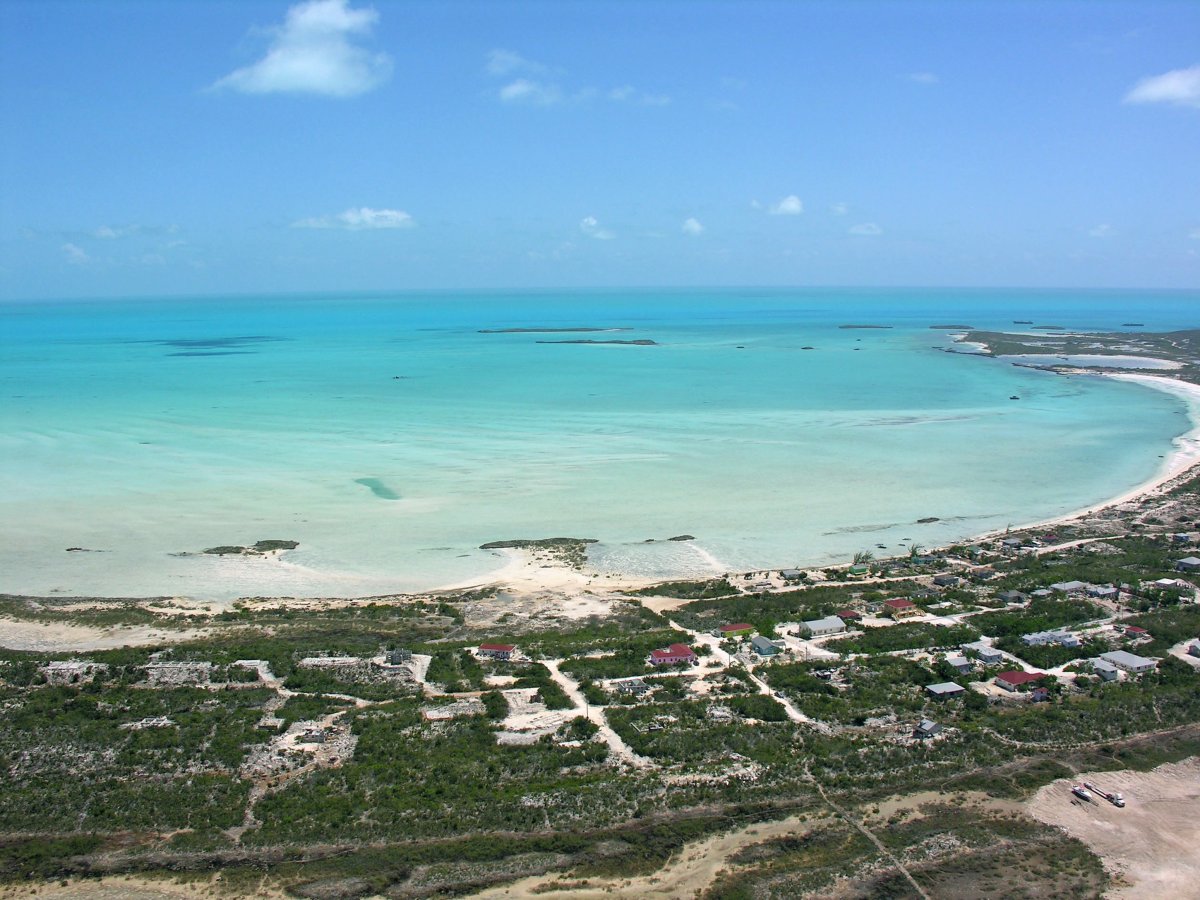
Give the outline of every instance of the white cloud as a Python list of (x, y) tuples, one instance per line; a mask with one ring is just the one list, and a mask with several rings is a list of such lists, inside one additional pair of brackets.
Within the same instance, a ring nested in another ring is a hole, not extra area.
[(537, 105), (552, 105), (562, 100), (562, 90), (556, 85), (538, 81), (521, 78), (514, 81), (500, 89), (499, 96), (502, 101), (513, 103), (531, 103)]
[(1189, 234), (1189, 238), (1195, 240), (1200, 240), (1200, 227), (1192, 230)]
[(626, 85), (609, 90), (607, 97), (611, 100), (618, 102), (627, 100), (634, 96), (636, 92), (632, 86)]
[(291, 227), (300, 228), (358, 230), (398, 229), (410, 227), (415, 224), (413, 218), (407, 212), (391, 209), (375, 209), (364, 207), (348, 209), (338, 215), (307, 218), (293, 223)]
[(249, 94), (308, 93), (334, 97), (351, 97), (380, 86), (391, 74), (391, 60), (386, 54), (371, 52), (352, 43), (351, 38), (368, 35), (379, 18), (373, 8), (351, 9), (345, 0), (309, 0), (289, 8), (283, 24), (271, 29), (272, 40), (265, 56), (253, 65), (238, 69), (215, 83), (213, 89), (226, 88)]
[(90, 262), (91, 258), (82, 248), (75, 244), (71, 243), (64, 243), (61, 248), (65, 256), (68, 263), (74, 265), (81, 265)]
[(580, 221), (579, 226), (581, 232), (590, 237), (600, 240), (612, 240), (615, 236), (612, 232), (601, 227), (597, 219), (593, 216), (587, 216)]
[(529, 60), (514, 51), (503, 49), (493, 49), (488, 55), (486, 66), (488, 73), (495, 76), (504, 76), (519, 71), (535, 73), (542, 73), (547, 71), (547, 67), (540, 63)]
[(1095, 226), (1088, 231), (1089, 236), (1095, 238), (1105, 238), (1111, 236), (1113, 233), (1113, 229), (1110, 224), (1104, 223)]
[(920, 84), (929, 85), (937, 84), (940, 80), (936, 74), (929, 72), (915, 72), (910, 73), (906, 76), (909, 81)]
[(1163, 103), (1200, 108), (1200, 64), (1188, 68), (1172, 70), (1161, 75), (1145, 78), (1138, 82), (1125, 96), (1124, 103)]
[(704, 230), (704, 226), (698, 220), (693, 217), (689, 217), (682, 224), (681, 228), (684, 233), (690, 235), (700, 235)]
[(841, 216), (848, 214), (848, 205), (844, 202), (838, 202), (830, 205), (830, 211), (835, 215)]
[(848, 233), (852, 235), (865, 236), (875, 236), (883, 234), (883, 230), (877, 223), (860, 223), (848, 229)]
[(803, 211), (803, 204), (799, 197), (795, 195), (789, 195), (770, 207), (769, 206), (768, 212), (773, 215), (800, 215)]
[(663, 94), (655, 94), (643, 93), (640, 98), (641, 105), (659, 107), (669, 105), (672, 101), (670, 96)]

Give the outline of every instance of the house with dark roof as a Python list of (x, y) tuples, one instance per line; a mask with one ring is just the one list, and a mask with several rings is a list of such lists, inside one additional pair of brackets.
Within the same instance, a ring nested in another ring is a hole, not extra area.
[(1012, 670), (999, 673), (994, 680), (998, 687), (1011, 692), (1015, 692), (1045, 678), (1045, 673), (1032, 673), (1021, 671)]
[(774, 642), (763, 636), (759, 635), (751, 639), (750, 643), (753, 652), (760, 656), (767, 657), (777, 655), (780, 651), (779, 646)]
[(844, 609), (836, 612), (834, 615), (841, 619), (848, 625), (860, 623), (863, 617), (861, 613), (850, 609)]
[(1200, 559), (1194, 556), (1190, 556), (1177, 561), (1175, 565), (1176, 570), (1181, 571), (1193, 571), (1200, 570)]

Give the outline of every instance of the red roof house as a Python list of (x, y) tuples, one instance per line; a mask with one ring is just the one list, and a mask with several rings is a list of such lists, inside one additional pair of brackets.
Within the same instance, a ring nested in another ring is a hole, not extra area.
[(923, 615), (924, 611), (918, 607), (910, 600), (903, 598), (898, 598), (886, 601), (882, 604), (889, 613), (896, 619), (901, 619), (913, 616)]
[(514, 645), (494, 643), (484, 643), (479, 646), (478, 651), (480, 655), (503, 660), (509, 659), (515, 649)]
[(862, 614), (853, 610), (847, 609), (836, 612), (835, 615), (845, 621), (858, 621), (862, 619)]
[(667, 649), (656, 649), (651, 652), (649, 659), (650, 665), (669, 665), (679, 663), (695, 663), (697, 658), (691, 648), (681, 642), (670, 645)]
[(1045, 673), (1033, 673), (1013, 670), (999, 673), (995, 678), (996, 685), (1008, 691), (1015, 691), (1031, 683), (1039, 681), (1045, 677)]
[(746, 623), (734, 623), (719, 626), (718, 630), (725, 636), (734, 636), (742, 634), (750, 634), (755, 630), (753, 625)]
[(1147, 630), (1138, 626), (1128, 625), (1123, 627), (1125, 635), (1133, 637), (1141, 637), (1149, 634)]

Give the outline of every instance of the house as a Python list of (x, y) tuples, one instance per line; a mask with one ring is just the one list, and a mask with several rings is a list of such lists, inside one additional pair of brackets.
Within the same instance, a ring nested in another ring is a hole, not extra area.
[(620, 694), (628, 694), (638, 696), (645, 694), (651, 688), (641, 677), (628, 677), (624, 678), (613, 679), (608, 682), (610, 688)]
[(910, 600), (902, 598), (897, 598), (891, 600), (885, 601), (883, 605), (886, 611), (891, 615), (893, 619), (901, 620), (918, 616), (924, 615), (924, 611), (918, 607)]
[(948, 699), (960, 696), (964, 694), (967, 689), (953, 682), (947, 682), (927, 686), (925, 690), (933, 699), (942, 700)]
[(495, 643), (482, 643), (478, 649), (478, 656), (500, 660), (509, 660), (512, 656), (515, 650), (515, 645)]
[(1189, 655), (1195, 657), (1200, 658), (1200, 640), (1189, 645), (1188, 650)]
[(1053, 591), (1047, 588), (1040, 588), (1031, 592), (1030, 597), (1036, 599), (1044, 599), (1053, 596)]
[(1126, 637), (1133, 638), (1147, 638), (1150, 636), (1147, 630), (1138, 626), (1132, 625), (1127, 625), (1123, 627), (1123, 632)]
[(1089, 586), (1086, 582), (1075, 580), (1051, 584), (1051, 591), (1067, 594), (1077, 594), (1085, 592)]
[(1003, 653), (999, 650), (986, 644), (983, 640), (960, 645), (961, 650), (972, 652), (985, 665), (994, 665), (1000, 663), (1003, 659)]
[(848, 571), (851, 576), (862, 576), (868, 574), (869, 570), (869, 566), (862, 564), (855, 564), (850, 566)]
[(322, 728), (311, 728), (302, 732), (297, 739), (297, 743), (307, 743), (324, 744), (326, 741), (326, 731)]
[(1176, 570), (1181, 571), (1193, 571), (1200, 570), (1200, 559), (1194, 556), (1190, 556), (1185, 558), (1178, 560), (1175, 565)]
[(1030, 702), (1049, 702), (1051, 698), (1051, 694), (1049, 689), (1043, 686), (1041, 686), (1033, 689), (1029, 696)]
[(807, 621), (800, 623), (799, 629), (802, 634), (806, 634), (811, 637), (818, 637), (826, 635), (844, 633), (846, 629), (846, 623), (839, 616), (830, 616), (820, 619)]
[(412, 655), (411, 651), (406, 649), (391, 649), (384, 652), (384, 662), (388, 665), (400, 665), (411, 661)]
[(941, 732), (942, 728), (938, 723), (928, 719), (922, 719), (915, 728), (913, 732), (913, 736), (919, 739), (926, 739), (934, 736)]
[(1193, 535), (1186, 533), (1176, 533), (1171, 535), (1172, 542), (1183, 544), (1191, 543), (1193, 539)]
[(999, 593), (997, 596), (998, 599), (1007, 604), (1021, 604), (1027, 602), (1029, 599), (1028, 595), (1016, 590), (1008, 590)]
[(862, 614), (854, 610), (846, 609), (835, 612), (835, 616), (843, 620), (849, 626), (859, 624), (863, 618)]
[(1113, 600), (1117, 599), (1119, 592), (1117, 588), (1110, 585), (1089, 585), (1086, 591), (1087, 595), (1092, 598)]
[(953, 587), (959, 584), (960, 580), (959, 577), (951, 574), (942, 574), (933, 577), (933, 584), (940, 587)]
[(1045, 677), (1044, 673), (1031, 673), (1013, 670), (1000, 673), (995, 677), (995, 684), (1002, 689), (1012, 692), (1017, 691), (1024, 687)]
[(1119, 671), (1115, 665), (1103, 659), (1097, 658), (1091, 661), (1092, 670), (1103, 681), (1109, 682), (1117, 680)]
[(651, 652), (648, 661), (650, 665), (670, 665), (680, 663), (697, 664), (698, 660), (691, 648), (684, 644), (676, 643), (665, 649), (656, 649)]
[(746, 636), (750, 635), (755, 631), (754, 626), (748, 623), (735, 623), (722, 625), (718, 627), (719, 636), (727, 638)]
[(1135, 655), (1123, 650), (1117, 650), (1100, 654), (1100, 658), (1131, 674), (1140, 674), (1154, 670), (1157, 664), (1155, 660)]
[(1079, 647), (1081, 643), (1078, 637), (1065, 629), (1032, 633), (1021, 636), (1023, 643), (1027, 646), (1042, 646), (1050, 644), (1057, 644), (1067, 648)]
[(752, 650), (757, 654), (764, 657), (776, 655), (781, 650), (775, 643), (765, 637), (760, 635), (752, 638), (750, 642)]
[(1021, 547), (1023, 542), (1020, 538), (1014, 538), (1007, 538), (1001, 541), (1002, 547), (1011, 551), (1015, 551)]
[(801, 580), (805, 577), (805, 573), (801, 570), (797, 569), (784, 569), (780, 571), (780, 577), (786, 581), (792, 581)]
[(964, 656), (955, 654), (950, 654), (945, 657), (945, 662), (953, 668), (960, 674), (967, 674), (972, 670), (973, 666), (972, 662)]

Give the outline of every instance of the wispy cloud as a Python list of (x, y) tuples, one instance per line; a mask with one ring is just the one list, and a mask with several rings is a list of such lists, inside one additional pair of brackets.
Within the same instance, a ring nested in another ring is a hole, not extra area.
[(878, 224), (871, 222), (854, 225), (848, 229), (848, 234), (859, 236), (876, 236), (883, 234), (883, 230)]
[(85, 250), (73, 243), (66, 243), (62, 245), (61, 249), (65, 256), (67, 262), (72, 265), (82, 265), (91, 261), (91, 258)]
[(1088, 236), (1095, 238), (1105, 238), (1111, 236), (1114, 232), (1113, 227), (1109, 224), (1099, 224), (1088, 230)]
[(375, 209), (366, 207), (348, 209), (336, 215), (306, 218), (292, 223), (292, 227), (297, 228), (357, 230), (395, 229), (412, 227), (415, 223), (411, 215), (404, 211), (392, 209)]
[(1200, 228), (1196, 228), (1191, 231), (1188, 235), (1190, 239), (1195, 240), (1200, 240)]
[(1124, 96), (1124, 102), (1137, 104), (1160, 103), (1200, 108), (1200, 64), (1189, 68), (1177, 69), (1155, 76), (1142, 79)]
[(590, 237), (600, 240), (611, 240), (615, 238), (615, 234), (608, 230), (601, 227), (597, 219), (593, 216), (587, 216), (580, 221), (579, 226), (581, 232)]
[(522, 78), (518, 78), (500, 89), (498, 95), (502, 101), (512, 103), (529, 103), (537, 105), (551, 105), (560, 102), (563, 98), (562, 90), (554, 84)]
[(494, 49), (487, 55), (486, 70), (491, 75), (501, 77), (517, 72), (539, 74), (546, 73), (549, 69), (545, 65), (528, 59), (514, 51), (503, 49)]
[(931, 72), (923, 71), (910, 73), (905, 76), (908, 81), (919, 84), (926, 85), (932, 85), (940, 83), (937, 75)]
[(178, 225), (150, 225), (130, 224), (117, 226), (111, 225), (102, 225), (92, 231), (89, 236), (101, 240), (116, 240), (134, 236), (152, 237), (177, 234), (180, 230)]
[(494, 49), (487, 55), (485, 70), (488, 75), (506, 81), (494, 94), (504, 103), (549, 106), (565, 103), (580, 104), (600, 98), (617, 103), (631, 103), (646, 106), (666, 106), (672, 101), (666, 94), (648, 93), (625, 83), (603, 91), (593, 86), (564, 86), (566, 73), (562, 70), (538, 61), (528, 59), (515, 51), (504, 49)]
[(768, 212), (773, 215), (800, 215), (803, 211), (803, 204), (799, 197), (793, 194), (785, 197), (768, 208)]
[(846, 215), (848, 212), (848, 204), (844, 202), (838, 202), (830, 205), (830, 212), (839, 216)]
[(238, 69), (217, 81), (212, 87), (252, 94), (303, 93), (337, 97), (350, 97), (369, 91), (383, 83), (391, 74), (391, 59), (385, 54), (371, 52), (353, 43), (353, 39), (368, 36), (380, 16), (373, 8), (350, 9), (346, 0), (311, 0), (289, 8), (283, 24), (269, 30), (272, 39), (265, 56), (253, 65)]
[(694, 236), (702, 234), (705, 230), (703, 225), (695, 217), (689, 217), (682, 223), (681, 230), (686, 234)]

